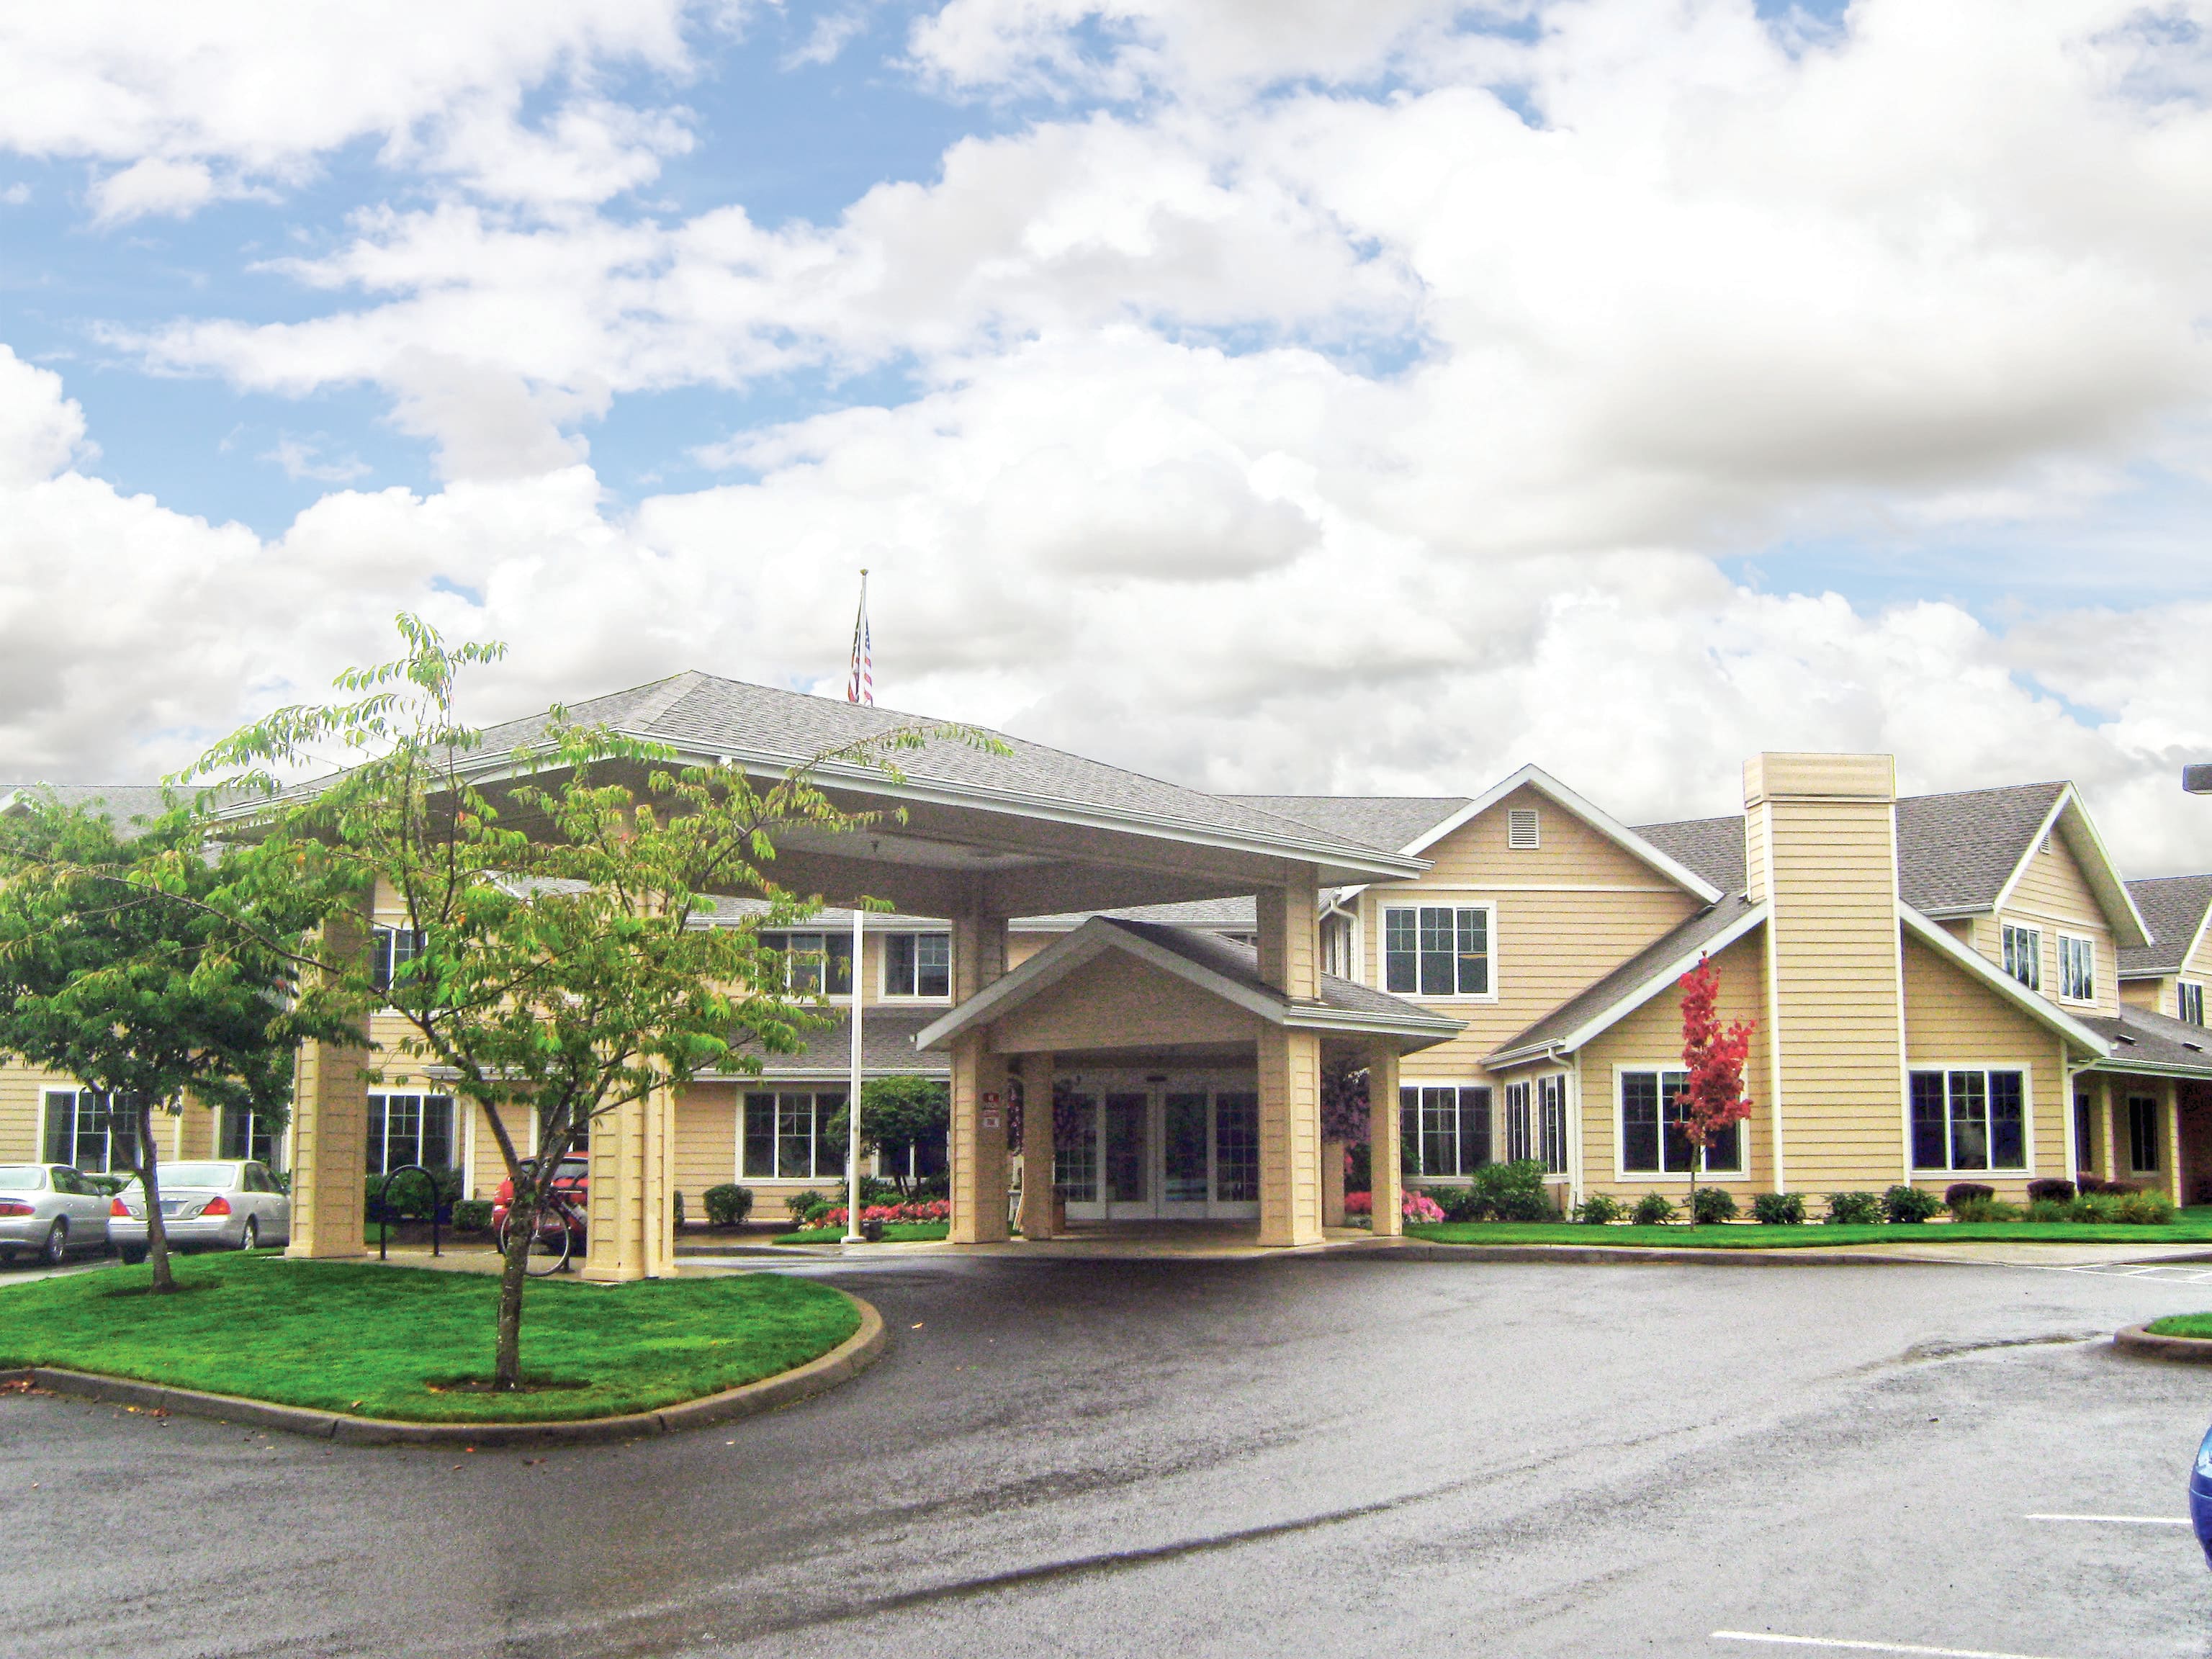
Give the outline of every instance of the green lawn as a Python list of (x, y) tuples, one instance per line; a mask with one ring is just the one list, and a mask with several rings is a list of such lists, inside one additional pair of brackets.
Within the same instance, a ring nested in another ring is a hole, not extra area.
[(2147, 1328), (2151, 1334), (2157, 1335), (2212, 1340), (2212, 1314), (2198, 1313), (2170, 1316), (2151, 1322)]
[[(886, 1223), (884, 1229), (884, 1242), (934, 1242), (945, 1240), (949, 1233), (949, 1223)], [(844, 1237), (844, 1229), (841, 1226), (799, 1231), (777, 1237), (771, 1241), (777, 1244), (806, 1244), (840, 1242)]]
[(1743, 1224), (1705, 1226), (1618, 1224), (1595, 1225), (1576, 1223), (1468, 1223), (1407, 1225), (1407, 1237), (1454, 1244), (1530, 1243), (1718, 1249), (1723, 1249), (1809, 1248), (1876, 1242), (1940, 1243), (1977, 1242), (2137, 1244), (2212, 1242), (2212, 1206), (2182, 1210), (2175, 1224), (2163, 1226), (2049, 1223), (1951, 1223), (1778, 1226)]
[(434, 1391), (430, 1382), (490, 1373), (497, 1285), (489, 1275), (351, 1263), (302, 1261), (258, 1252), (177, 1258), (180, 1294), (161, 1299), (140, 1294), (150, 1269), (119, 1267), (0, 1288), (0, 1367), (46, 1364), (373, 1417), (434, 1422), (526, 1421), (613, 1415), (667, 1406), (782, 1372), (830, 1350), (854, 1334), (860, 1317), (852, 1300), (824, 1285), (771, 1275), (645, 1281), (611, 1287), (540, 1280), (526, 1287), (521, 1352), (526, 1376), (577, 1385), (507, 1395)]

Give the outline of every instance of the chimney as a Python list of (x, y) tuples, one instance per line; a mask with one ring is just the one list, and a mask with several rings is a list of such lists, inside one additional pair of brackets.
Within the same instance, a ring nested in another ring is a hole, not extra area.
[(1886, 756), (1765, 753), (1745, 767), (1747, 883), (1751, 898), (1766, 902), (1770, 1103), (1776, 1186), (1817, 1191), (1886, 1185), (1909, 1174), (1905, 1135), (1900, 942), (1898, 920), (1893, 758)]

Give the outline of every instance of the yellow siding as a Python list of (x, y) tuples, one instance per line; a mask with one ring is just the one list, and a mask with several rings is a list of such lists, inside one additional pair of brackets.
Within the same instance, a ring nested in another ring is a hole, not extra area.
[(2007, 922), (2039, 927), (2042, 933), (2042, 987), (2046, 998), (2057, 1002), (2058, 986), (2057, 934), (2061, 931), (2094, 940), (2096, 992), (2094, 1004), (2070, 1003), (2064, 1005), (2086, 1013), (2117, 1014), (2120, 1001), (2118, 954), (2112, 933), (2072, 850), (2062, 836), (2052, 836), (2050, 852), (2031, 851), (2025, 868), (1997, 918), (1980, 920), (1976, 931), (1975, 947), (2002, 966), (2002, 925)]
[[(1619, 1108), (1615, 1072), (1620, 1067), (1680, 1068), (1682, 1040), (1680, 990), (1668, 988), (1587, 1044), (1580, 1054), (1582, 1158), (1585, 1191), (1604, 1191), (1631, 1198), (1650, 1190), (1686, 1188), (1687, 1176), (1622, 1175), (1618, 1170)], [(1744, 1084), (1754, 1109), (1743, 1127), (1747, 1172), (1743, 1177), (1715, 1176), (1711, 1182), (1742, 1194), (1771, 1189), (1771, 1097), (1768, 1085), (1763, 930), (1756, 930), (1711, 959), (1721, 978), (1719, 1012), (1723, 1023), (1745, 1019), (1755, 1027)]]
[(2066, 1138), (2066, 1080), (2062, 1072), (2059, 1040), (2054, 1033), (1917, 940), (1906, 939), (1904, 957), (1908, 1054), (1912, 1066), (1929, 1068), (1960, 1064), (2015, 1066), (2028, 1072), (2030, 1170), (2021, 1174), (1989, 1171), (1915, 1176), (1916, 1184), (1938, 1190), (1958, 1178), (1982, 1182), (2014, 1202), (2024, 1199), (2026, 1182), (2038, 1176), (2069, 1176), (2070, 1155)]
[[(1404, 1057), (1403, 1082), (1484, 1080), (1483, 1058), (1699, 909), (1699, 901), (1533, 788), (1518, 790), (1425, 851), (1435, 866), (1416, 881), (1370, 889), (1359, 900), (1362, 980), (1382, 987), (1383, 911), (1391, 906), (1423, 902), (1487, 902), (1494, 905), (1492, 1000), (1442, 1000), (1423, 1004), (1467, 1023), (1468, 1031), (1445, 1043)], [(1540, 811), (1540, 847), (1511, 850), (1506, 843), (1509, 811), (1530, 806)]]
[(2127, 980), (2120, 985), (2120, 999), (2124, 1005), (2147, 1011), (2172, 1015), (2176, 1006), (2174, 987), (2178, 981), (2172, 975)]
[(678, 1097), (675, 1112), (675, 1187), (684, 1194), (687, 1218), (694, 1222), (705, 1219), (702, 1194), (710, 1187), (737, 1182), (738, 1162), (738, 1127), (739, 1094), (734, 1084), (701, 1084), (689, 1086)]
[(1097, 1048), (1126, 1048), (1253, 1042), (1261, 1024), (1259, 1018), (1178, 978), (1117, 951), (1110, 951), (1074, 970), (1000, 1019), (991, 1030), (989, 1049), (999, 1054), (1040, 1052), (1066, 1054)]
[(43, 1161), (43, 1092), (49, 1087), (76, 1087), (72, 1080), (56, 1073), (11, 1063), (0, 1067), (0, 1163)]

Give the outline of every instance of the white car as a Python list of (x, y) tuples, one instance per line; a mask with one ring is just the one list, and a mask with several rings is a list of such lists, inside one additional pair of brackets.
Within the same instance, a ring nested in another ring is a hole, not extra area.
[(0, 1257), (26, 1255), (46, 1266), (58, 1267), (71, 1252), (105, 1252), (109, 1243), (109, 1200), (107, 1194), (67, 1164), (16, 1164), (0, 1166)]
[[(256, 1161), (182, 1161), (157, 1168), (165, 1234), (172, 1249), (214, 1248), (241, 1250), (289, 1242), (290, 1202), (265, 1167)], [(109, 1237), (125, 1262), (143, 1261), (149, 1249), (143, 1184), (134, 1178), (113, 1200), (109, 1212)]]

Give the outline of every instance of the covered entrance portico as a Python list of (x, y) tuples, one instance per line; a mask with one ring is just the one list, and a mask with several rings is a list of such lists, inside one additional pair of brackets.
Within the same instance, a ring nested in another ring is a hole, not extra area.
[(1401, 1054), (1443, 1042), (1463, 1028), (1459, 1022), (1350, 981), (1316, 973), (1309, 995), (1290, 995), (1266, 977), (1262, 951), (1209, 933), (1095, 916), (920, 1032), (918, 1047), (944, 1047), (973, 1054), (984, 1103), (979, 1135), (951, 1142), (956, 1193), (963, 1164), (1001, 1167), (1017, 1123), (1023, 1167), (1022, 1236), (1045, 1240), (1078, 1222), (1242, 1221), (1254, 1224), (1261, 1244), (1299, 1247), (1323, 1237), (1320, 1080), (1324, 1066), (1365, 1069), (1370, 1083), (1374, 1229), (1383, 1235), (1399, 1231), (1398, 1066)]

